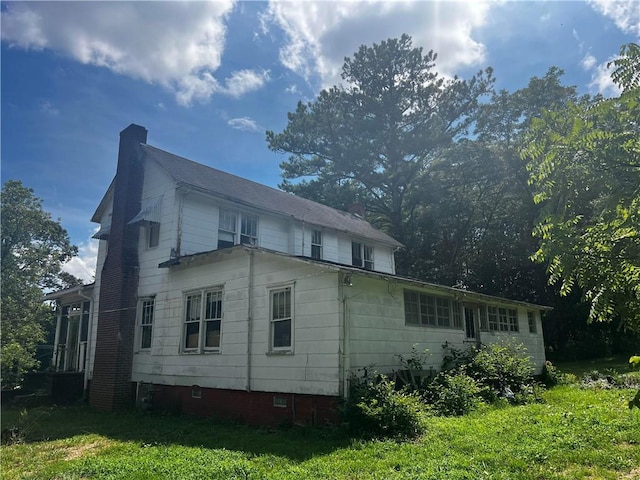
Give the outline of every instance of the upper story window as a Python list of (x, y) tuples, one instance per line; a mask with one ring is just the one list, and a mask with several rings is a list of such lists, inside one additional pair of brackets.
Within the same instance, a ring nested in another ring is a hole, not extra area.
[(200, 291), (189, 293), (185, 296), (183, 337), (183, 351), (188, 352), (216, 351), (220, 349), (221, 331), (222, 309), (222, 297), (223, 293), (221, 289), (208, 289)]
[(534, 334), (537, 333), (536, 323), (535, 312), (531, 311), (528, 311), (527, 314), (528, 322), (529, 332)]
[(146, 226), (147, 234), (147, 248), (153, 248), (159, 246), (160, 230), (160, 223), (155, 222), (151, 222)]
[(313, 230), (311, 238), (311, 257), (315, 259), (322, 259), (322, 230)]
[(357, 242), (352, 242), (352, 266), (362, 267), (368, 270), (374, 270), (373, 251), (373, 247)]
[(140, 300), (139, 307), (139, 345), (139, 350), (151, 349), (153, 322), (154, 316), (155, 302), (154, 298), (146, 298)]
[(258, 216), (246, 214), (220, 208), (219, 213), (218, 248), (227, 248), (238, 244), (253, 245), (257, 245), (257, 232)]
[(460, 304), (454, 300), (447, 298), (434, 296), (414, 291), (404, 290), (405, 323), (408, 325), (418, 325), (451, 328), (462, 328), (462, 320)]

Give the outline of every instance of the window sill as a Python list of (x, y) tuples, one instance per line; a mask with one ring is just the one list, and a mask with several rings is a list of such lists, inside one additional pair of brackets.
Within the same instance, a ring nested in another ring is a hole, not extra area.
[(180, 354), (185, 355), (206, 355), (217, 354), (221, 354), (221, 350), (219, 349), (217, 350), (202, 350), (204, 351), (196, 350), (184, 350), (180, 352)]
[(277, 350), (273, 351), (270, 351), (266, 352), (266, 356), (283, 356), (292, 355), (294, 354), (293, 350)]

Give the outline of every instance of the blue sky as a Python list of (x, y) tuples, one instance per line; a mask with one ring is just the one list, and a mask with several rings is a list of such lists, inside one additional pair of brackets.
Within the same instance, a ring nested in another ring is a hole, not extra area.
[(487, 65), (494, 68), (497, 89), (515, 90), (524, 87), (532, 76), (543, 76), (551, 65), (565, 70), (565, 84), (576, 85), (581, 93), (618, 94), (605, 67), (624, 43), (637, 42), (640, 35), (640, 7), (637, 0), (573, 2), (438, 2), (414, 1), (392, 2), (223, 2), (2, 2), (1, 89), (1, 138), (2, 182), (15, 178), (34, 190), (54, 218), (59, 218), (82, 253), (66, 269), (90, 282), (98, 244), (90, 238), (97, 226), (89, 220), (115, 173), (119, 132), (133, 122), (149, 129), (148, 143), (202, 163), (275, 187), (280, 181), (279, 163), (285, 158), (268, 150), (264, 130), (281, 131), (297, 102), (313, 100), (321, 89), (339, 82), (343, 57), (352, 55), (359, 46), (409, 33), (415, 45), (438, 52), (437, 70), (444, 75), (458, 75), (465, 78)]

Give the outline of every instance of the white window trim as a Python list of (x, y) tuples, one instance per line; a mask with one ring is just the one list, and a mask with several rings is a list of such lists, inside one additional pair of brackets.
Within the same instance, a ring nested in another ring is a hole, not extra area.
[[(149, 295), (150, 296), (139, 297), (137, 307), (137, 315), (136, 328), (135, 343), (137, 352), (150, 352), (153, 345), (153, 333), (155, 325), (156, 315), (156, 305), (155, 296)], [(142, 323), (144, 316), (144, 304), (149, 301), (153, 302), (153, 308), (150, 326), (151, 332), (150, 347), (142, 347), (143, 331), (144, 327), (148, 325)]]
[[(160, 241), (160, 223), (156, 222), (149, 222), (146, 227), (146, 246), (147, 250), (150, 250), (158, 248)], [(152, 235), (154, 228), (157, 229), (157, 236), (155, 245), (151, 245)]]
[[(238, 210), (231, 208), (219, 207), (218, 212), (218, 243), (220, 239), (220, 231), (233, 235), (233, 246), (242, 244), (242, 236), (248, 236), (255, 240), (248, 245), (258, 246), (260, 237), (259, 230), (260, 219), (258, 215), (244, 211)], [(243, 219), (247, 218), (255, 218), (256, 229), (255, 236), (247, 235), (242, 233), (242, 227)], [(220, 220), (224, 211), (235, 216), (234, 231), (222, 228)]]
[[(181, 318), (180, 353), (187, 354), (220, 353), (222, 348), (223, 342), (224, 306), (224, 290), (223, 286), (213, 286), (200, 289), (183, 291), (183, 302)], [(209, 293), (219, 293), (221, 297), (220, 328), (220, 338), (218, 347), (205, 347), (206, 341), (205, 337), (206, 333), (206, 322), (213, 320), (205, 318), (206, 304), (206, 295)], [(198, 326), (198, 347), (186, 348), (187, 334), (187, 323), (186, 318), (188, 297), (200, 295), (200, 300)]]
[[(371, 245), (358, 240), (351, 239), (351, 265), (357, 267), (362, 268), (366, 270), (373, 271), (375, 270), (375, 248)], [(358, 265), (354, 263), (354, 257), (353, 255), (354, 245), (359, 245), (359, 259), (361, 263)], [(370, 255), (366, 255), (368, 251)], [(369, 264), (369, 267), (366, 265)]]
[[(268, 333), (268, 354), (294, 354), (295, 336), (295, 282), (290, 283), (272, 285), (267, 288), (268, 302), (268, 309), (267, 316), (269, 324)], [(273, 316), (273, 294), (285, 290), (290, 288), (290, 345), (282, 347), (274, 347), (274, 323), (281, 321), (281, 319), (274, 321)]]
[[(323, 259), (323, 231), (319, 229), (315, 229), (311, 231), (311, 249), (310, 254), (311, 258), (318, 259)], [(314, 258), (313, 254), (314, 247), (318, 247), (319, 251), (319, 256)], [(314, 237), (317, 232), (319, 236), (319, 244), (313, 241), (318, 239)]]

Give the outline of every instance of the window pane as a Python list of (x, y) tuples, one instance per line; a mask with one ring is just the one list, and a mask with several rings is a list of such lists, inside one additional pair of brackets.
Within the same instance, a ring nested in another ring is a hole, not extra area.
[(142, 326), (141, 333), (141, 343), (140, 347), (143, 349), (150, 348), (151, 346), (152, 329), (151, 326), (144, 325), (146, 326)]
[(156, 222), (151, 222), (147, 228), (148, 230), (148, 247), (150, 248), (157, 247), (159, 244), (160, 224)]
[(220, 346), (221, 321), (219, 320), (206, 321), (206, 330), (205, 347), (216, 348)]
[(447, 327), (450, 326), (450, 319), (449, 300), (441, 298), (436, 298), (437, 308), (437, 312), (438, 326), (443, 326)]
[(198, 348), (199, 342), (199, 328), (200, 326), (198, 322), (193, 322), (185, 324), (185, 348), (189, 349), (194, 348)]
[(356, 242), (352, 242), (352, 265), (360, 267), (363, 266), (362, 256), (361, 249), (361, 244)]
[(197, 295), (188, 295), (186, 302), (186, 316), (185, 320), (188, 322), (200, 321), (200, 306), (201, 298), (200, 294)]
[(291, 320), (281, 320), (273, 323), (273, 348), (290, 347), (291, 345)]
[(405, 291), (404, 292), (405, 321), (408, 324), (419, 324), (419, 294), (415, 292)]
[(218, 292), (206, 292), (206, 302), (205, 319), (217, 319), (221, 318), (222, 310), (222, 292), (216, 291)]
[(363, 246), (364, 260), (364, 268), (368, 270), (373, 270), (373, 248), (369, 246), (365, 245)]
[(240, 241), (242, 244), (255, 245), (257, 244), (257, 217), (248, 215), (242, 215), (241, 220), (241, 234)]
[(527, 314), (528, 318), (529, 332), (532, 333), (536, 333), (536, 328), (535, 313), (531, 311), (528, 311)]
[(291, 314), (291, 290), (292, 289), (288, 288), (280, 291), (276, 291), (272, 293), (272, 319), (275, 320), (281, 319), (290, 318)]

